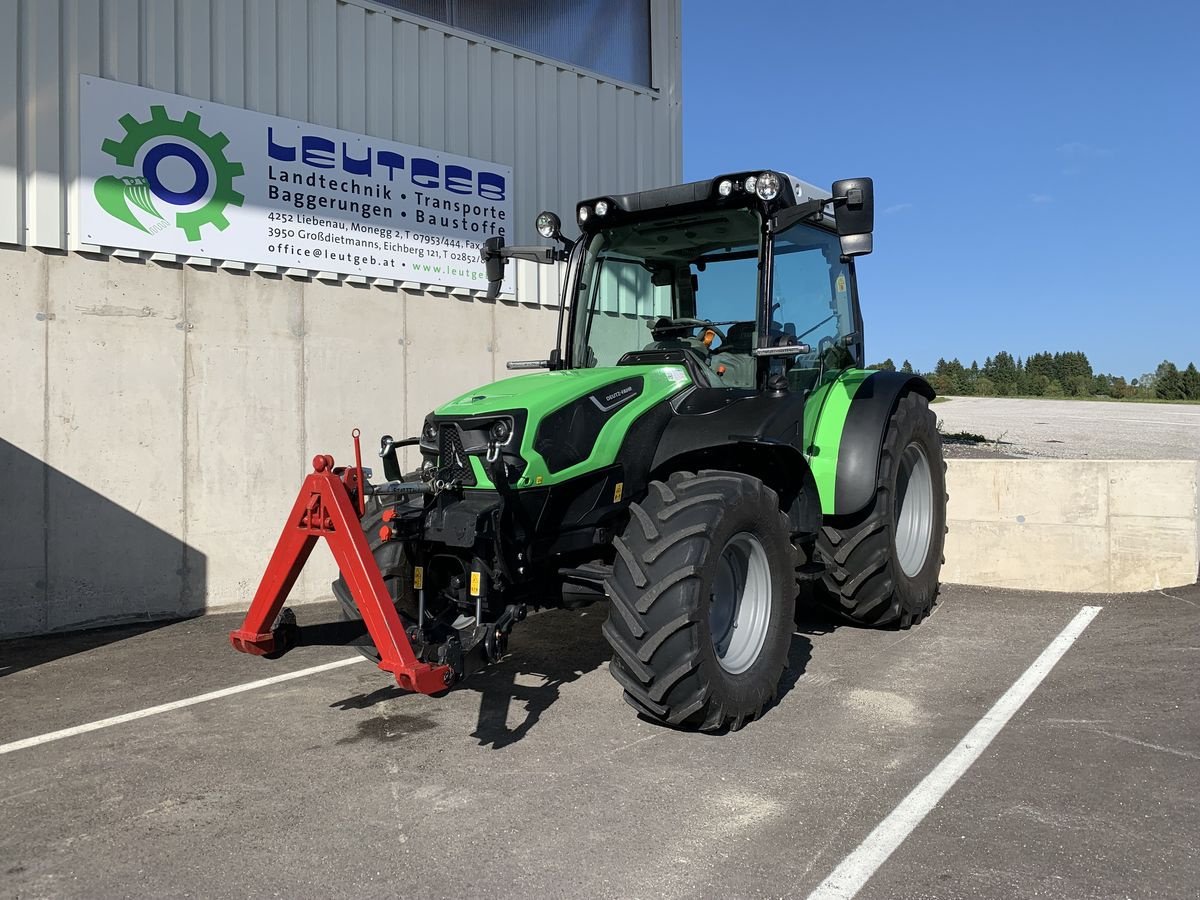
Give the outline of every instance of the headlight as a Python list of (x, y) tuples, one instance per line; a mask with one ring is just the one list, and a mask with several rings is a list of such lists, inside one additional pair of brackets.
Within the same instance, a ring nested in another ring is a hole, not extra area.
[(585, 222), (589, 219), (590, 212), (589, 208), (585, 205), (578, 208), (578, 218), (580, 222)]
[(731, 194), (733, 187), (733, 183), (728, 179), (723, 179), (718, 186), (718, 192), (721, 197), (726, 197)]
[(437, 440), (438, 434), (438, 426), (433, 422), (427, 420), (423, 427), (423, 435), (424, 439), (431, 442)]
[(608, 211), (608, 202), (601, 200), (595, 204), (595, 212), (597, 216), (604, 216)]
[(765, 172), (756, 177), (755, 191), (757, 195), (761, 200), (768, 201), (775, 199), (779, 192), (780, 188), (780, 180), (778, 175), (773, 172)]
[(489, 438), (494, 444), (503, 445), (507, 443), (512, 434), (512, 430), (508, 421), (503, 419), (495, 421), (490, 427), (489, 432)]
[(752, 176), (747, 177), (744, 183), (744, 188), (747, 193), (754, 193), (756, 188), (757, 181), (756, 176), (750, 175)]
[(554, 213), (549, 211), (543, 211), (537, 217), (535, 221), (535, 228), (542, 237), (548, 239), (553, 238), (561, 231), (561, 223), (558, 216)]

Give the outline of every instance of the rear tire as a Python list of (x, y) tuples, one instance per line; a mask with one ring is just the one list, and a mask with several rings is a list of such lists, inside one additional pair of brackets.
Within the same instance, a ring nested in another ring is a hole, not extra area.
[(875, 493), (868, 507), (854, 516), (827, 517), (816, 542), (817, 556), (828, 567), (817, 592), (827, 606), (861, 624), (880, 626), (896, 624), (903, 629), (919, 622), (931, 612), (938, 591), (946, 527), (945, 465), (935, 418), (925, 397), (910, 393), (903, 395), (891, 417), (881, 452)]
[(605, 585), (611, 602), (604, 633), (615, 653), (609, 670), (623, 687), (625, 700), (644, 716), (669, 725), (716, 731), (728, 726), (735, 730), (758, 716), (775, 697), (790, 649), (797, 586), (795, 572), (797, 556), (776, 494), (756, 478), (726, 471), (703, 471), (697, 474), (675, 473), (665, 483), (654, 481), (644, 502), (631, 504), (629, 525), (615, 543), (617, 551), (612, 575)]

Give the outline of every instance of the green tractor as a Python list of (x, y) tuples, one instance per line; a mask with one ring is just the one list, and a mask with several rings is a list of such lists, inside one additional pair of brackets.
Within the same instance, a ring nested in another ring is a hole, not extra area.
[[(928, 615), (937, 595), (945, 529), (944, 463), (927, 381), (913, 375), (864, 369), (864, 334), (853, 259), (872, 250), (873, 188), (869, 178), (838, 181), (829, 193), (781, 173), (762, 171), (583, 201), (574, 210), (580, 238), (567, 239), (555, 214), (539, 214), (536, 229), (552, 246), (507, 247), (496, 237), (483, 250), (494, 297), (509, 258), (567, 264), (557, 345), (544, 360), (510, 363), (508, 368), (545, 370), (501, 380), (451, 400), (428, 415), (419, 437), (381, 441), (386, 484), (364, 485), (361, 525), (417, 659), (445, 667), (447, 685), (505, 652), (508, 634), (530, 607), (610, 602), (603, 632), (614, 651), (610, 669), (631, 706), (651, 721), (706, 730), (734, 729), (759, 716), (775, 696), (787, 662), (798, 596), (814, 597), (843, 618), (864, 625), (909, 627)], [(361, 615), (345, 576), (333, 586), (349, 618)], [(404, 474), (397, 450), (419, 445), (421, 468)]]

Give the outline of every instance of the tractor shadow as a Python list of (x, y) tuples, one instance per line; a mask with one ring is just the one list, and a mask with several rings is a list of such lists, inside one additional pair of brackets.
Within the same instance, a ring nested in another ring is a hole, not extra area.
[[(613, 654), (600, 629), (608, 612), (603, 602), (578, 610), (550, 609), (535, 613), (513, 631), (508, 657), (469, 676), (465, 681), (451, 690), (456, 694), (471, 692), (480, 695), (476, 726), (471, 734), (482, 747), (501, 750), (520, 741), (535, 727), (550, 707), (560, 699), (562, 687), (605, 665)], [(827, 634), (846, 624), (809, 603), (800, 602), (786, 666), (776, 697), (762, 712), (765, 717), (801, 681), (812, 657), (813, 637)], [(340, 622), (301, 628), (300, 644), (333, 643), (350, 646), (368, 640), (360, 622)], [(363, 722), (352, 741), (368, 738), (392, 740), (429, 727), (423, 722), (412, 722), (408, 728), (393, 713)], [(409, 694), (393, 684), (334, 702), (330, 707), (345, 710), (365, 710), (403, 697)]]
[[(612, 651), (600, 630), (608, 610), (605, 604), (598, 603), (581, 610), (548, 610), (533, 617), (513, 632), (512, 655), (497, 665), (486, 668), (467, 679), (463, 687), (481, 695), (477, 723), (472, 735), (482, 745), (498, 750), (522, 740), (560, 696), (562, 687), (599, 668), (611, 659)], [(510, 725), (515, 707), (519, 718), (515, 725)]]
[[(611, 651), (601, 631), (607, 608), (599, 602), (581, 610), (552, 609), (534, 613), (513, 631), (508, 657), (471, 675), (451, 691), (456, 694), (472, 692), (479, 694), (478, 722), (471, 734), (481, 746), (501, 750), (522, 740), (560, 697), (562, 687), (603, 666), (611, 657)], [(342, 710), (364, 710), (405, 696), (409, 693), (392, 684), (369, 693), (351, 696), (330, 705)], [(322, 638), (336, 638), (337, 643), (358, 643), (347, 639), (353, 630), (339, 627), (319, 636), (306, 627), (302, 643), (320, 643)], [(353, 739), (372, 736), (375, 720), (369, 720)], [(397, 736), (397, 730), (391, 729), (388, 737)]]

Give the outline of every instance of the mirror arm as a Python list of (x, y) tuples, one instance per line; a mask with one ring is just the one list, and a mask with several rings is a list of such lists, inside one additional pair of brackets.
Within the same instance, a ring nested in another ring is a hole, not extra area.
[(827, 199), (815, 199), (780, 210), (770, 221), (770, 229), (772, 233), (778, 233), (800, 221), (811, 216), (818, 215), (823, 211), (825, 206), (833, 202), (834, 198)]
[(500, 249), (499, 256), (503, 259), (520, 259), (541, 264), (549, 264), (555, 261), (560, 251), (553, 247), (535, 246), (507, 246)]
[[(519, 259), (541, 264), (550, 264), (556, 262), (566, 261), (574, 243), (564, 238), (559, 238), (564, 244), (564, 248), (539, 246), (504, 246), (502, 236), (486, 240), (481, 250), (481, 257), (484, 263), (490, 266), (493, 261), (500, 260), (502, 270), (508, 259)], [(487, 292), (488, 300), (494, 300), (498, 295), (502, 279), (489, 280)]]

